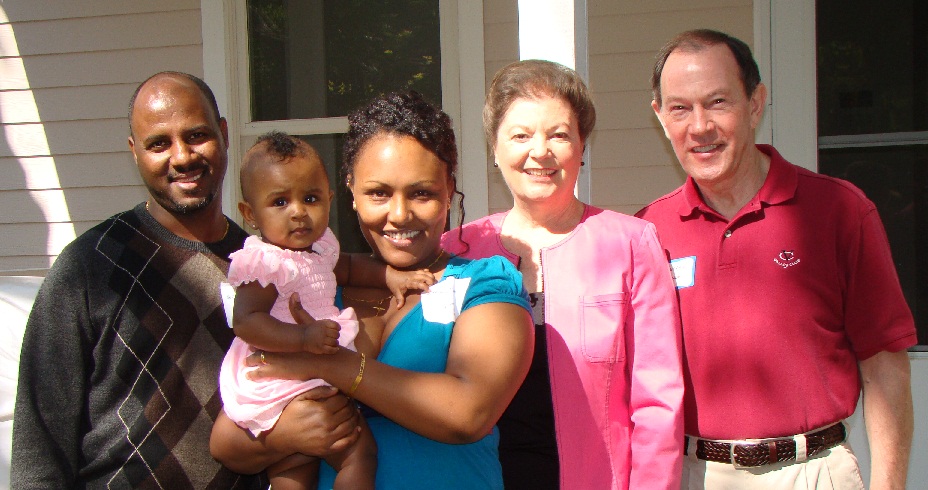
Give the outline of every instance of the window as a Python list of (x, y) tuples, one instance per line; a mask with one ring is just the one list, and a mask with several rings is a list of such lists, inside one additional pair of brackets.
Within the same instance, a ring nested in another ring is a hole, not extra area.
[(336, 117), (345, 116), (353, 109), (368, 102), (372, 97), (389, 91), (411, 89), (416, 90), (437, 103), (441, 102), (441, 57), (438, 0), (395, 0), (376, 2), (357, 0), (248, 0), (247, 5), (252, 119), (258, 121)]
[(877, 206), (888, 234), (897, 271), (908, 303), (915, 315), (921, 350), (928, 350), (928, 199), (928, 29), (928, 4), (922, 0), (899, 0), (891, 10), (882, 4), (859, 0), (820, 0), (816, 2), (819, 172), (848, 180), (860, 187)]
[(245, 7), (247, 30), (247, 84), (247, 123), (243, 127), (239, 153), (243, 153), (258, 135), (272, 129), (281, 130), (302, 138), (314, 146), (324, 160), (336, 195), (329, 224), (339, 238), (343, 252), (370, 251), (358, 229), (356, 214), (351, 208), (351, 198), (340, 171), (343, 135), (347, 128), (347, 114), (377, 95), (391, 91), (413, 89), (437, 104), (442, 104), (442, 51), (438, 0), (389, 0), (382, 2), (355, 0), (246, 0)]

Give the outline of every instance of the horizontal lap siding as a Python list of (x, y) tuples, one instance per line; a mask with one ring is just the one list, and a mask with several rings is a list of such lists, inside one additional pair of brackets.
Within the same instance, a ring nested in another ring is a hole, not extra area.
[(136, 85), (153, 73), (167, 69), (202, 75), (202, 51), (199, 0), (126, 1), (122, 0), (8, 0), (0, 4), (0, 123), (4, 127), (0, 142), (0, 266), (0, 273), (35, 272), (48, 268), (66, 243), (98, 222), (145, 199), (147, 194), (127, 147), (128, 126), (126, 118), (128, 100)]
[(75, 222), (66, 224), (58, 223), (45, 223), (41, 222), (31, 223), (18, 223), (6, 225), (7, 233), (0, 235), (0, 248), (5, 252), (3, 260), (14, 261), (41, 262), (44, 255), (29, 255), (33, 250), (28, 243), (20, 238), (26, 236), (47, 236), (49, 241), (53, 242), (57, 247), (62, 248), (71, 241), (69, 237), (72, 227), (79, 234), (99, 224), (100, 220), (93, 221)]
[[(0, 82), (0, 90), (19, 90), (58, 87), (108, 86), (115, 84), (137, 84), (155, 72), (163, 70), (172, 70), (202, 73), (202, 45), (185, 45), (147, 48), (136, 48), (124, 50), (42, 55), (0, 60), (0, 68), (5, 76)], [(128, 100), (120, 101), (113, 100), (123, 113)]]
[(123, 14), (134, 14), (160, 12), (171, 12), (181, 10), (199, 10), (199, 0), (65, 0), (5, 0), (0, 7), (0, 22), (7, 23), (48, 20), (69, 19), (92, 17), (104, 17)]
[(67, 223), (73, 221), (101, 221), (120, 211), (128, 209), (145, 199), (145, 186), (120, 186), (118, 187), (87, 187), (67, 189), (63, 193), (60, 189), (44, 190), (16, 190), (0, 192), (0, 208), (8, 211), (4, 225), (15, 223)]
[[(0, 157), (0, 191), (59, 189), (63, 186), (71, 188), (124, 186), (135, 186), (143, 184), (130, 153), (121, 147), (119, 151), (108, 153), (78, 154), (61, 154), (54, 156), (22, 157)], [(95, 168), (102, 168), (106, 171), (94, 171)]]
[(646, 2), (627, 0), (588, 0), (590, 85), (597, 108), (597, 125), (591, 140), (591, 200), (594, 205), (629, 214), (682, 184), (685, 178), (650, 106), (651, 96), (650, 78), (654, 57), (658, 50), (677, 33), (693, 28), (710, 28), (725, 31), (751, 44), (753, 40), (753, 2), (748, 0), (653, 0)]
[[(496, 72), (501, 68), (511, 63), (519, 60), (518, 17), (517, 0), (490, 0), (484, 2), (484, 47), (486, 84), (488, 88)], [(489, 173), (488, 184), (488, 206), (490, 214), (510, 209), (512, 205), (512, 198), (498, 168), (492, 167), (493, 159), (492, 153), (488, 151), (488, 169)]]

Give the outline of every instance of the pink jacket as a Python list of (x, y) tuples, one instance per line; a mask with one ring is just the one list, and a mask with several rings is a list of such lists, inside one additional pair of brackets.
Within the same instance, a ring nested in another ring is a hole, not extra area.
[[(545, 316), (550, 376), (560, 467), (561, 489), (679, 489), (681, 476), (683, 433), (682, 405), (681, 332), (677, 302), (669, 265), (652, 224), (630, 216), (587, 206), (579, 226), (562, 242), (542, 250), (541, 258), (545, 301)], [(505, 212), (471, 222), (462, 228), (469, 250), (459, 240), (458, 229), (445, 233), (442, 242), (448, 251), (470, 258), (502, 255), (518, 266), (519, 257), (504, 249), (498, 236)]]

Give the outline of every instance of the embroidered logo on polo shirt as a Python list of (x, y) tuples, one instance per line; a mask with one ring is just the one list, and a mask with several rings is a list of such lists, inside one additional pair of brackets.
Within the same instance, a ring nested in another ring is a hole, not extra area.
[(774, 260), (776, 264), (784, 268), (788, 268), (798, 264), (802, 261), (798, 258), (793, 250), (782, 250)]

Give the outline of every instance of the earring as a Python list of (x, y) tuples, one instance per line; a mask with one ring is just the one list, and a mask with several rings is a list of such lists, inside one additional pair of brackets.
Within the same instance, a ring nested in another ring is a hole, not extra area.
[(355, 211), (357, 211), (356, 201), (352, 201), (352, 209)]
[(585, 162), (581, 161), (581, 167), (584, 166), (585, 166)]
[(498, 162), (494, 161), (493, 166), (493, 167), (498, 168), (499, 166)]

